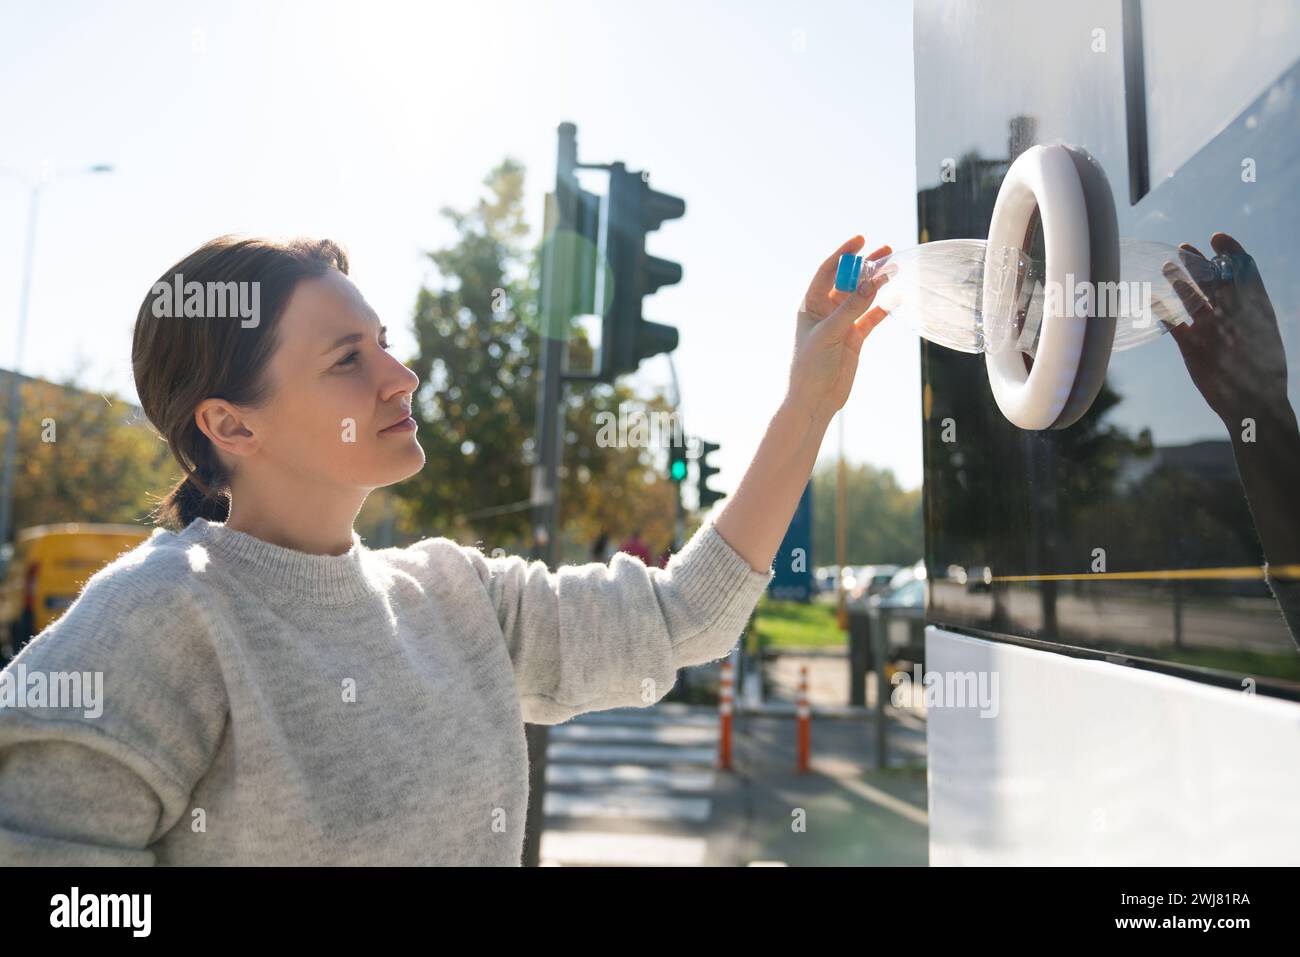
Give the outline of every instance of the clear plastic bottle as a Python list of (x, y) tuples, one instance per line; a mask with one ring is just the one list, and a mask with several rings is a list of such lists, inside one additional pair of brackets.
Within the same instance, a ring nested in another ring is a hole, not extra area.
[(873, 262), (851, 254), (841, 257), (835, 288), (852, 290), (863, 277), (884, 273), (889, 279), (877, 292), (875, 303), (931, 342), (957, 351), (976, 353), (1015, 349), (1034, 356), (1044, 311), (1050, 296), (1059, 296), (1057, 312), (1084, 320), (1090, 312), (1116, 321), (1112, 352), (1136, 347), (1191, 319), (1185, 300), (1193, 301), (1214, 284), (1232, 281), (1232, 262), (1225, 256), (1210, 260), (1182, 256), (1177, 248), (1163, 243), (1125, 239), (1120, 242), (1120, 279), (1110, 283), (1077, 283), (1074, 289), (1053, 289), (1046, 286), (1044, 264), (1018, 248), (1004, 246), (990, 251), (987, 241), (961, 239), (928, 243), (900, 250)]

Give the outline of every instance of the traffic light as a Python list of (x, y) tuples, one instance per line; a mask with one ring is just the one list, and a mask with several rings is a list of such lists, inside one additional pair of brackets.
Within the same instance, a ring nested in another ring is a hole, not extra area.
[(685, 215), (684, 199), (652, 190), (642, 172), (628, 171), (622, 162), (610, 164), (608, 228), (606, 238), (606, 253), (614, 286), (611, 306), (603, 315), (600, 381), (611, 382), (619, 375), (636, 371), (641, 360), (676, 349), (679, 332), (673, 327), (648, 321), (642, 317), (642, 300), (660, 288), (681, 281), (681, 264), (649, 255), (645, 249), (646, 236), (667, 221)]
[(669, 476), (671, 480), (679, 485), (685, 480), (687, 473), (687, 467), (686, 448), (684, 443), (669, 442)]
[(707, 482), (709, 478), (717, 474), (719, 470), (709, 465), (706, 457), (719, 449), (719, 445), (700, 440), (697, 459), (698, 477), (698, 506), (701, 511), (708, 509), (721, 498), (725, 497), (726, 493), (708, 488)]
[[(595, 302), (598, 283), (597, 271), (600, 266), (598, 251), (601, 197), (583, 189), (570, 171), (568, 175), (557, 175), (556, 191), (547, 195), (543, 228), (542, 269), (544, 295), (541, 302), (540, 331), (546, 339), (570, 340), (574, 318), (604, 312), (609, 300), (608, 293), (603, 303)], [(583, 378), (580, 372), (572, 378)]]

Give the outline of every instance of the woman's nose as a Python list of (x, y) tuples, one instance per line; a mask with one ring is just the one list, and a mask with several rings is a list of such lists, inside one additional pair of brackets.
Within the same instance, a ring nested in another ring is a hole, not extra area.
[(408, 392), (414, 394), (420, 383), (419, 376), (394, 357), (393, 361), (395, 368), (389, 375), (385, 392), (385, 397), (402, 392)]

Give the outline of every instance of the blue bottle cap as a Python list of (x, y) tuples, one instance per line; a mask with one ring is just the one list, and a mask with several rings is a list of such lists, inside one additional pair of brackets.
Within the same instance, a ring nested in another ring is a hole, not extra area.
[(841, 255), (838, 265), (835, 283), (835, 288), (841, 291), (852, 292), (856, 289), (858, 278), (861, 268), (862, 258), (850, 253), (846, 253)]

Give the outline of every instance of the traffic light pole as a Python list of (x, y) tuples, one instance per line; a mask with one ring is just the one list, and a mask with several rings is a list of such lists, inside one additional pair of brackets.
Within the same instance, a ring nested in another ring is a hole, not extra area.
[[(539, 338), (540, 365), (535, 437), (535, 453), (531, 497), (535, 549), (534, 556), (553, 568), (558, 558), (558, 469), (561, 452), (559, 415), (563, 388), (563, 365), (568, 317), (561, 315), (556, 303), (567, 301), (566, 290), (559, 287), (571, 281), (571, 271), (558, 261), (564, 254), (562, 243), (552, 242), (544, 246), (540, 295)], [(576, 127), (569, 122), (559, 126), (556, 184), (553, 203), (548, 205), (544, 232), (553, 237), (572, 223), (576, 215)]]
[[(563, 395), (563, 366), (569, 317), (562, 315), (557, 303), (569, 300), (567, 284), (572, 282), (572, 270), (557, 260), (564, 255), (563, 243), (552, 242), (544, 245), (540, 296), (539, 337), (540, 366), (535, 435), (535, 454), (531, 494), (534, 549), (532, 557), (555, 571), (558, 562), (559, 512), (558, 468), (561, 455), (561, 402)], [(541, 838), (544, 822), (545, 773), (549, 726), (528, 724), (525, 728), (529, 763), (529, 801), (526, 814), (522, 866), (539, 867)], [(574, 223), (577, 213), (576, 148), (576, 126), (563, 122), (558, 131), (556, 186), (552, 204), (548, 204), (544, 235), (554, 237)]]
[[(649, 188), (647, 173), (630, 173), (623, 163), (581, 165), (577, 159), (577, 129), (571, 122), (559, 125), (555, 192), (547, 201), (539, 300), (538, 391), (531, 498), (533, 533), (533, 557), (555, 572), (559, 561), (560, 520), (558, 471), (562, 453), (565, 378), (611, 382), (618, 374), (634, 372), (642, 359), (671, 351), (678, 345), (677, 329), (642, 319), (641, 300), (661, 287), (681, 280), (681, 265), (646, 254), (645, 234), (684, 214), (685, 200)], [(524, 828), (523, 866), (539, 866), (543, 815), (548, 726), (526, 725), (530, 797)], [(589, 374), (565, 374), (565, 361), (573, 318), (595, 312), (602, 314), (601, 366)], [(606, 216), (602, 225), (598, 198), (579, 187), (578, 169), (602, 169), (609, 173)], [(607, 263), (613, 280), (612, 303), (595, 299)], [(680, 542), (684, 520), (679, 495), (675, 528)], [(606, 239), (598, 242), (601, 227)]]
[[(672, 402), (677, 428), (670, 437), (670, 441), (675, 441), (678, 430), (684, 443), (687, 440), (683, 417), (680, 390), (675, 363), (670, 352), (667, 356), (670, 371), (673, 393)], [(684, 543), (685, 527), (685, 512), (681, 492), (681, 483), (676, 483), (675, 494), (675, 512), (674, 535), (672, 545), (674, 550), (681, 548)]]

